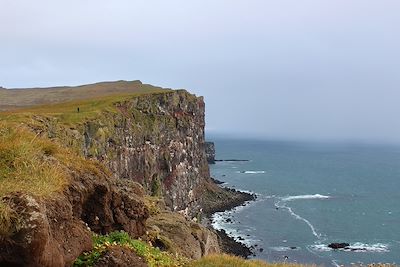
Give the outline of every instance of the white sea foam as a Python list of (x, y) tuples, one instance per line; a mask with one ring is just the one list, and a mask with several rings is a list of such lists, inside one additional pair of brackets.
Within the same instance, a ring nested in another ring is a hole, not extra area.
[(288, 247), (284, 246), (280, 246), (276, 247), (270, 247), (270, 249), (275, 251), (282, 252), (294, 250), (298, 250), (300, 248), (295, 247), (297, 248)]
[(302, 217), (294, 212), (293, 211), (290, 207), (284, 206), (282, 207), (285, 208), (286, 208), (292, 216), (299, 220), (301, 220), (305, 222), (310, 228), (314, 236), (318, 238), (319, 239), (321, 238), (321, 234), (318, 233), (313, 225), (306, 219)]
[(367, 244), (359, 242), (358, 242), (349, 246), (349, 247), (351, 250), (355, 250), (357, 252), (389, 252), (389, 245), (380, 243), (372, 244)]
[[(381, 243), (369, 244), (359, 242), (355, 242), (357, 243), (352, 244), (346, 249), (339, 249), (337, 250), (343, 251), (347, 251), (360, 253), (365, 252), (376, 252), (378, 253), (389, 252), (389, 246), (390, 245)], [(324, 244), (316, 244), (318, 245), (314, 245), (310, 246), (313, 250), (325, 252), (328, 251), (332, 251), (333, 249)]]
[(307, 199), (327, 199), (332, 197), (324, 195), (319, 194), (315, 194), (313, 195), (302, 195), (290, 196), (282, 198), (282, 201), (302, 200)]
[(263, 174), (267, 172), (265, 171), (256, 171), (251, 170), (247, 171), (237, 171), (237, 173), (250, 174)]
[[(296, 199), (306, 199), (304, 198), (310, 199), (310, 197), (312, 197), (311, 199), (321, 198), (322, 197), (327, 197), (322, 195), (316, 194), (318, 195), (308, 195), (294, 196), (283, 198), (282, 199), (282, 200), (275, 203), (275, 207), (278, 208), (286, 209), (293, 217), (306, 223), (312, 231), (313, 235), (319, 239), (321, 239), (321, 234), (317, 232), (316, 228), (311, 224), (311, 222), (297, 214), (293, 211), (291, 207), (286, 206), (286, 205), (285, 201), (290, 201)], [(288, 200), (284, 200), (286, 199), (290, 199)], [(280, 203), (283, 202), (283, 204)]]
[[(220, 230), (224, 230), (228, 236), (232, 237), (234, 240), (247, 246), (251, 246), (255, 244), (260, 242), (260, 240), (252, 238), (247, 234), (255, 231), (255, 227), (249, 227), (240, 230), (235, 227), (236, 222), (234, 216), (234, 214), (248, 207), (255, 202), (253, 201), (246, 201), (243, 205), (239, 206), (227, 211), (219, 212), (214, 213), (211, 217), (211, 224), (214, 229)], [(229, 223), (226, 219), (230, 219)], [(232, 226), (232, 222), (234, 223)]]

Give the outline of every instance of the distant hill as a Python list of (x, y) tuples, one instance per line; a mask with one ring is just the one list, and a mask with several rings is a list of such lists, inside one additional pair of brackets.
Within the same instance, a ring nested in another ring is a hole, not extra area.
[(116, 94), (143, 93), (158, 91), (163, 88), (145, 84), (144, 85), (141, 81), (138, 80), (134, 81), (125, 81), (103, 82), (92, 84), (77, 86), (73, 87), (65, 86), (45, 88), (28, 88), (8, 89), (0, 87), (0, 111), (17, 109), (23, 107), (29, 107), (38, 105), (53, 104), (77, 100), (81, 100), (94, 98)]

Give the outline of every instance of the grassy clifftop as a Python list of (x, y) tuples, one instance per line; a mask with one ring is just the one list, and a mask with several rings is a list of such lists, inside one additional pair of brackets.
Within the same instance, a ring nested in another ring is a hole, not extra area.
[(143, 84), (139, 81), (134, 81), (130, 82), (124, 81), (107, 82), (74, 87), (39, 88), (31, 89), (4, 89), (0, 90), (0, 120), (19, 122), (26, 122), (33, 115), (51, 116), (58, 119), (59, 122), (72, 125), (95, 118), (100, 113), (104, 111), (116, 112), (115, 103), (142, 95), (170, 92), (172, 90)]
[(160, 87), (156, 87), (151, 85), (143, 84), (139, 81), (117, 81), (115, 82), (104, 82), (92, 84), (73, 87), (66, 86), (60, 87), (38, 88), (8, 89), (0, 88), (0, 110), (13, 110), (25, 107), (29, 107), (41, 105), (53, 105), (58, 103), (62, 103), (74, 101), (88, 100), (92, 100), (97, 98), (101, 98), (105, 96), (111, 96), (137, 94), (157, 92), (166, 91)]

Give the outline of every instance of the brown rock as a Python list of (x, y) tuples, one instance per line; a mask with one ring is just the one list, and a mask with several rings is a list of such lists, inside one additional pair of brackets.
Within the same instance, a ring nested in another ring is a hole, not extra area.
[(203, 256), (214, 253), (219, 253), (220, 251), (217, 236), (213, 231), (202, 226), (200, 224), (188, 221), (185, 217), (177, 213), (164, 211), (159, 214), (149, 218), (146, 224), (148, 228), (150, 239), (154, 246), (158, 247), (162, 250), (166, 250), (173, 253), (178, 253), (186, 257), (194, 259), (198, 259)]
[(145, 221), (148, 216), (148, 211), (143, 202), (143, 191), (138, 184), (130, 181), (118, 182), (99, 171), (95, 173), (85, 172), (73, 173), (73, 178), (68, 188), (62, 193), (57, 194), (47, 199), (42, 199), (21, 193), (15, 193), (3, 198), (19, 215), (19, 222), (10, 236), (0, 237), (0, 266), (6, 265), (27, 266), (46, 266), (44, 267), (70, 266), (81, 253), (92, 249), (92, 235), (90, 228), (94, 231), (100, 233), (105, 233), (116, 230), (124, 230), (134, 237), (142, 236), (145, 229)]
[(127, 248), (117, 246), (113, 246), (108, 248), (107, 250), (100, 258), (95, 264), (94, 267), (125, 267), (129, 266), (142, 267), (148, 267), (147, 263), (133, 251)]

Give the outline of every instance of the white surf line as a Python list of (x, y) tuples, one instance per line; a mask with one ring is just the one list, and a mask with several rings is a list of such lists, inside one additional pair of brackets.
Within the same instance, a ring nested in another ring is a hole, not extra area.
[(289, 196), (282, 198), (282, 201), (287, 202), (287, 201), (298, 200), (304, 200), (321, 199), (328, 199), (332, 197), (324, 195), (319, 194), (315, 194), (313, 195), (303, 195)]
[(289, 207), (285, 205), (286, 204), (280, 205), (280, 202), (282, 201), (278, 201), (275, 205), (276, 207), (281, 208), (287, 209), (291, 215), (297, 219), (302, 221), (306, 223), (308, 225), (312, 232), (315, 237), (317, 237), (317, 239), (321, 239), (321, 237), (322, 235), (318, 233), (313, 225), (306, 219), (302, 217), (294, 212), (293, 212), (292, 208)]

